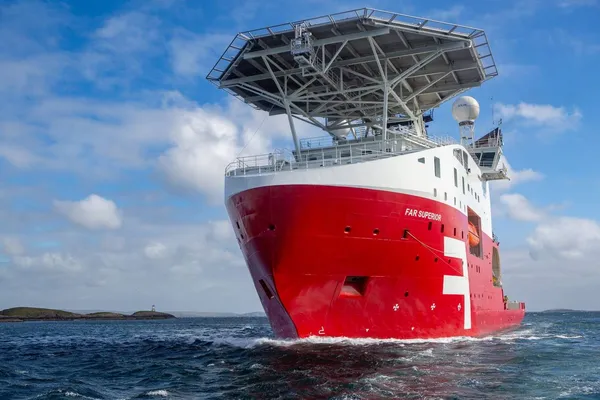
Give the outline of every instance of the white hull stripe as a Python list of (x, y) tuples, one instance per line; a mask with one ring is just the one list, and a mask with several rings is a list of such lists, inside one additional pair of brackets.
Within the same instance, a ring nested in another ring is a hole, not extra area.
[(445, 275), (443, 283), (443, 294), (454, 295), (463, 295), (464, 299), (462, 309), (464, 313), (464, 330), (471, 329), (471, 313), (470, 290), (468, 272), (468, 267), (466, 251), (466, 243), (457, 239), (449, 237), (444, 237), (444, 255), (447, 257), (457, 258), (462, 260), (462, 268), (463, 276)]

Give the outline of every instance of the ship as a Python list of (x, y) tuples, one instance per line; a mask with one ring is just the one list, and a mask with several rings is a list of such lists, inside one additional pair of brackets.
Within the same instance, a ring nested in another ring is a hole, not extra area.
[[(269, 117), (287, 115), (293, 149), (277, 149), (262, 155), (240, 156), (225, 168), (225, 207), (250, 275), (276, 338), (336, 337), (390, 339), (421, 339), (489, 335), (518, 327), (525, 315), (525, 303), (508, 299), (502, 283), (499, 242), (492, 230), (491, 189), (495, 181), (509, 179), (500, 123), (476, 140), (475, 121), (481, 112), (476, 99), (463, 93), (499, 75), (486, 33), (481, 29), (369, 8), (363, 8), (237, 33), (207, 76), (209, 81)], [(459, 138), (431, 135), (428, 131), (434, 120), (434, 109), (451, 100)], [(300, 137), (298, 123), (309, 124), (323, 131), (323, 137)]]

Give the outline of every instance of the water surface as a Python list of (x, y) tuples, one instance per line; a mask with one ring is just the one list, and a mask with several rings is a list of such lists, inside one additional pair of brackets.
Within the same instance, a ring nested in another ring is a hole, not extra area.
[(528, 313), (520, 328), (510, 333), (478, 339), (460, 338), (448, 340), (402, 341), (316, 339), (293, 341), (274, 340), (266, 318), (200, 318), (154, 321), (101, 321), (0, 323), (0, 399), (286, 399), (367, 399), (390, 398), (421, 399), (600, 399), (600, 313), (581, 313)]

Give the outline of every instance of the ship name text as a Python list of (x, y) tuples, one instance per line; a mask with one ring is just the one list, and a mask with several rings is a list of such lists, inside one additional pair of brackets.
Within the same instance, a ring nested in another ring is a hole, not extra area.
[(405, 216), (409, 216), (416, 217), (433, 220), (437, 221), (441, 221), (442, 217), (441, 214), (410, 208), (406, 208), (405, 212)]

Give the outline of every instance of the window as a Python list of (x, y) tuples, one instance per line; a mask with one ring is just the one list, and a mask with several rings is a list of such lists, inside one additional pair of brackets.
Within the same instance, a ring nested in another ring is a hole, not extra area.
[(435, 176), (439, 178), (441, 177), (440, 159), (438, 157), (434, 157), (434, 166)]
[(461, 155), (461, 150), (459, 149), (454, 149), (453, 153), (454, 155), (461, 164), (462, 166), (463, 162)]
[(454, 205), (456, 206), (457, 201), (455, 196), (454, 198)]
[(467, 191), (469, 191), (470, 193), (471, 189), (470, 191), (470, 186), (471, 185), (467, 184)]
[(463, 194), (466, 194), (465, 187), (465, 181), (463, 176), (462, 179), (462, 190)]
[(458, 169), (454, 168), (454, 181), (455, 187), (458, 187), (458, 181), (457, 170)]
[(434, 188), (433, 193), (435, 198), (436, 196), (437, 198), (437, 188)]
[(425, 158), (423, 157), (421, 158), (420, 159), (419, 157), (418, 162), (425, 164)]
[(446, 201), (448, 199), (447, 192), (445, 192), (444, 195), (444, 200)]

